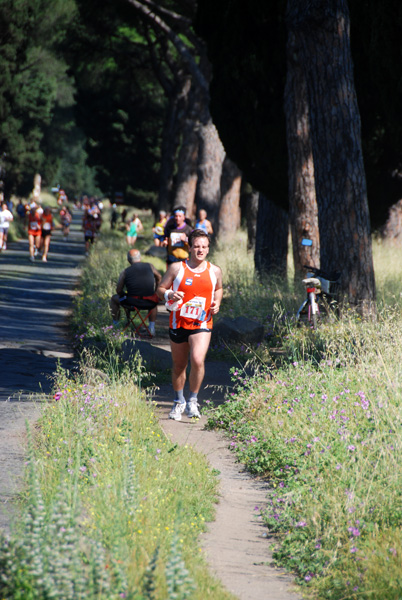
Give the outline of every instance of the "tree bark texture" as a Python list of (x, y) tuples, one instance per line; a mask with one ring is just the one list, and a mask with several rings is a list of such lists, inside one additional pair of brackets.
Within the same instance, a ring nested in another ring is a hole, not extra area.
[(180, 83), (175, 86), (168, 99), (168, 106), (163, 129), (161, 149), (161, 159), (159, 175), (159, 185), (158, 210), (170, 211), (172, 199), (173, 189), (174, 173), (179, 142), (181, 125), (186, 102), (186, 96), (188, 92), (188, 79), (184, 78)]
[[(293, 255), (295, 271), (295, 279), (299, 279), (304, 273), (303, 265), (310, 265), (320, 268), (320, 251), (317, 202), (316, 197), (313, 158), (306, 84), (304, 72), (299, 60), (298, 37), (289, 31), (287, 46), (287, 74), (284, 103), (286, 120), (288, 159), (289, 203), (289, 215), (292, 238)], [(303, 237), (312, 240), (312, 246), (302, 246)]]
[(287, 19), (289, 30), (297, 39), (298, 55), (305, 74), (307, 87), (320, 236), (321, 267), (326, 270), (338, 270), (342, 272), (341, 289), (350, 303), (359, 307), (365, 316), (375, 311), (375, 287), (368, 205), (361, 142), (361, 125), (354, 85), (350, 45), (350, 32), (349, 15), (346, 0), (288, 0), (288, 10)]
[(287, 261), (288, 239), (289, 220), (287, 212), (261, 194), (259, 194), (259, 201), (258, 208), (255, 253), (255, 265), (257, 272), (261, 275), (277, 275), (282, 278), (286, 277), (287, 269)]
[(244, 207), (244, 211), (246, 216), (247, 228), (247, 251), (254, 251), (256, 242), (257, 217), (258, 209), (259, 196), (259, 192), (251, 188), (251, 186), (247, 186), (247, 190), (242, 192), (242, 200)]
[(221, 195), (221, 191), (220, 187), (223, 163), (225, 156), (225, 151), (215, 126), (208, 112), (208, 119), (200, 123), (197, 131), (199, 143), (198, 166), (197, 172), (198, 176), (196, 195), (196, 200), (197, 210), (201, 209), (205, 209), (215, 231), (219, 228), (218, 220)]
[(221, 183), (221, 201), (218, 222), (218, 230), (216, 234), (221, 242), (232, 238), (240, 226), (241, 217), (240, 208), (241, 172), (235, 163), (226, 156), (223, 163)]
[(189, 99), (183, 126), (181, 144), (177, 164), (176, 188), (173, 206), (185, 206), (188, 217), (193, 221), (195, 217), (195, 198), (197, 183), (198, 143), (198, 137), (196, 132), (199, 107), (195, 99), (194, 91), (190, 90)]

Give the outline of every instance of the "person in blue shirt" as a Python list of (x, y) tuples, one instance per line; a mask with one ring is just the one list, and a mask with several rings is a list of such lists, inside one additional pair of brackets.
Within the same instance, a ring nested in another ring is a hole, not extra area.
[(200, 209), (198, 212), (198, 219), (196, 222), (195, 229), (199, 229), (203, 230), (206, 234), (212, 235), (213, 233), (213, 228), (211, 223), (207, 218), (207, 213), (204, 209)]

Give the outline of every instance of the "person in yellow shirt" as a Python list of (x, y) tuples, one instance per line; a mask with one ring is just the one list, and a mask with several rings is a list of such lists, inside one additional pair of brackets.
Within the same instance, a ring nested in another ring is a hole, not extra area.
[(174, 209), (172, 218), (166, 224), (164, 232), (164, 241), (162, 242), (162, 246), (167, 246), (167, 266), (173, 263), (186, 260), (189, 256), (189, 251), (188, 238), (193, 229), (186, 220), (185, 211), (185, 207), (181, 206)]
[(164, 239), (164, 230), (167, 220), (167, 216), (165, 211), (161, 210), (159, 213), (159, 218), (154, 225), (153, 229), (154, 245), (157, 246), (161, 246)]

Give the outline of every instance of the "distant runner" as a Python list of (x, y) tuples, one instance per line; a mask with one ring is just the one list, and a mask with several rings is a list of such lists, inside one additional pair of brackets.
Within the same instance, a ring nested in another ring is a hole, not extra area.
[(41, 218), (42, 222), (42, 234), (41, 238), (42, 254), (42, 261), (47, 263), (47, 258), (50, 244), (51, 234), (54, 227), (53, 219), (51, 211), (49, 207), (45, 207), (43, 214)]
[(63, 235), (64, 240), (67, 242), (70, 231), (70, 225), (72, 220), (72, 216), (67, 206), (63, 206), (59, 212), (62, 229)]
[[(168, 418), (179, 421), (184, 410), (189, 418), (200, 417), (198, 406), (198, 395), (205, 373), (204, 363), (211, 337), (212, 325), (212, 316), (218, 313), (223, 294), (221, 269), (206, 260), (209, 250), (209, 236), (203, 230), (194, 230), (189, 236), (189, 258), (184, 262), (177, 262), (170, 265), (157, 290), (158, 296), (166, 302), (167, 308), (171, 310), (169, 334), (173, 364), (172, 375), (172, 383), (175, 394), (173, 406)], [(186, 379), (186, 371), (189, 355), (191, 366), (189, 378), (190, 394), (187, 404), (184, 395), (184, 387)]]
[(198, 213), (198, 219), (196, 222), (195, 229), (200, 229), (211, 235), (213, 234), (213, 228), (211, 223), (207, 218), (207, 213), (204, 209), (200, 209)]
[(96, 236), (96, 222), (93, 216), (86, 211), (83, 218), (82, 228), (84, 232), (85, 250), (86, 256), (89, 256), (89, 253), (91, 245), (94, 244)]
[(0, 253), (2, 250), (6, 250), (7, 246), (7, 239), (9, 228), (10, 223), (12, 222), (14, 218), (12, 213), (9, 209), (6, 202), (4, 200), (1, 202), (0, 215)]
[(133, 215), (130, 221), (126, 226), (127, 231), (126, 236), (126, 238), (128, 246), (134, 246), (137, 239), (138, 231), (137, 226), (136, 219), (135, 215)]
[(153, 231), (154, 245), (156, 246), (160, 246), (164, 239), (164, 230), (167, 220), (167, 216), (165, 211), (161, 210), (159, 213), (159, 217), (157, 221), (156, 221), (152, 230)]
[(35, 202), (34, 201), (31, 205), (30, 211), (28, 217), (28, 231), (29, 249), (30, 259), (33, 263), (37, 254), (38, 254), (41, 242), (42, 226), (42, 220), (41, 215)]
[(193, 228), (191, 226), (185, 216), (186, 210), (184, 206), (179, 206), (174, 209), (172, 217), (166, 223), (164, 231), (164, 239), (161, 245), (163, 246), (167, 246), (167, 266), (173, 263), (186, 260), (189, 255), (189, 251), (188, 238)]

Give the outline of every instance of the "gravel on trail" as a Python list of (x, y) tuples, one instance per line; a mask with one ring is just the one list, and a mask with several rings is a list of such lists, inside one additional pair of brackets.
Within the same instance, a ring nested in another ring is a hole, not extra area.
[[(75, 211), (69, 241), (64, 241), (60, 231), (53, 232), (47, 264), (39, 259), (33, 263), (29, 261), (28, 242), (24, 240), (11, 244), (0, 256), (0, 529), (7, 531), (17, 512), (15, 499), (20, 488), (26, 451), (26, 422), (34, 424), (40, 413), (41, 404), (51, 391), (53, 375), (59, 362), (63, 368), (70, 369), (74, 367), (74, 357), (67, 331), (67, 319), (80, 272), (80, 264), (84, 257), (84, 242), (81, 230), (81, 212)], [(249, 476), (235, 460), (228, 448), (228, 442), (220, 433), (205, 430), (205, 416), (194, 422), (185, 417), (179, 422), (169, 420), (168, 415), (172, 405), (171, 385), (161, 385), (153, 398), (157, 404), (161, 427), (174, 443), (190, 445), (206, 456), (212, 468), (219, 472), (220, 496), (215, 518), (201, 538), (201, 544), (211, 569), (231, 593), (240, 600), (297, 600), (301, 596), (293, 590), (291, 577), (274, 566), (266, 529), (256, 516), (256, 507), (265, 506), (267, 486)], [(207, 398), (216, 403), (223, 401), (225, 392), (231, 385), (230, 364), (207, 360), (205, 384), (200, 395), (201, 405)], [(151, 345), (169, 353), (167, 314), (164, 307), (160, 305), (157, 326), (157, 334)]]

